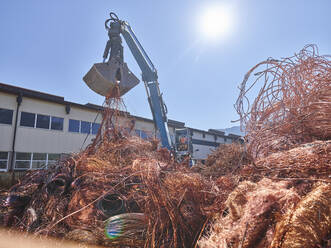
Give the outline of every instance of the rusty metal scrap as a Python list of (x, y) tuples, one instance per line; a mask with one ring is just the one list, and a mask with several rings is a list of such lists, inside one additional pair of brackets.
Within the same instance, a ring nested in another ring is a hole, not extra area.
[[(82, 153), (75, 154), (52, 169), (30, 172), (16, 185), (9, 190), (5, 203), (7, 210), (5, 214), (5, 226), (33, 233), (37, 235), (45, 235), (76, 240), (87, 243), (115, 247), (125, 246), (134, 247), (190, 247), (194, 246), (209, 215), (216, 196), (213, 183), (198, 173), (194, 173), (186, 166), (175, 161), (168, 150), (158, 149), (154, 141), (147, 141), (130, 135), (126, 129), (118, 124), (121, 114), (117, 105), (114, 109), (114, 104), (120, 104), (118, 99), (111, 99), (106, 101), (106, 106), (101, 127), (93, 143), (86, 148)], [(110, 225), (109, 236), (105, 235), (105, 227)]]
[(331, 184), (323, 184), (318, 186), (302, 200), (299, 203), (296, 207), (287, 212), (287, 214), (277, 224), (274, 237), (270, 248), (276, 248), (289, 247), (293, 248), (308, 247), (313, 247), (323, 242), (324, 240), (330, 232), (331, 228)]
[[(313, 45), (307, 45), (298, 53), (291, 57), (283, 58), (279, 60), (269, 59), (258, 64), (249, 70), (240, 86), (240, 94), (235, 105), (235, 107), (240, 117), (241, 127), (245, 129), (248, 143), (248, 152), (255, 158), (260, 156), (264, 156), (276, 151), (286, 150), (300, 144), (314, 141), (331, 139), (331, 63), (330, 56), (323, 56), (319, 55), (317, 46)], [(251, 100), (251, 95), (257, 95), (252, 103)]]
[[(254, 247), (331, 247), (329, 196), (331, 177), (331, 64), (330, 56), (320, 56), (316, 46), (308, 45), (296, 55), (279, 60), (269, 59), (254, 66), (246, 75), (240, 87), (240, 94), (235, 106), (240, 116), (241, 125), (246, 131), (246, 147), (238, 148), (233, 145), (215, 151), (208, 159), (207, 167), (199, 170), (203, 173), (221, 175), (217, 180), (228, 182), (219, 185), (225, 189), (227, 198), (222, 205), (223, 212), (216, 212), (213, 219), (199, 241), (200, 247), (229, 247), (233, 248)], [(227, 192), (229, 185), (238, 184), (231, 192)], [(251, 96), (254, 92), (258, 96), (250, 103)], [(253, 80), (251, 75), (260, 70)], [(239, 157), (247, 159), (239, 161)], [(260, 85), (260, 90), (255, 90)]]
[(226, 202), (227, 207), (223, 215), (216, 215), (209, 234), (207, 237), (203, 237), (199, 242), (199, 247), (205, 248), (210, 247), (220, 248), (227, 247), (239, 247), (243, 248), (252, 247), (267, 247), (271, 242), (270, 237), (272, 237), (273, 227), (277, 214), (285, 211), (299, 201), (299, 197), (293, 189), (287, 189), (289, 183), (284, 181), (274, 182), (269, 179), (264, 179), (257, 183), (254, 183), (246, 181), (242, 182), (229, 196)]
[[(0, 193), (0, 224), (15, 229), (41, 235), (73, 240), (106, 247), (229, 247), (233, 248), (264, 247), (330, 247), (331, 236), (330, 227), (331, 141), (331, 63), (328, 56), (319, 56), (316, 46), (310, 45), (291, 57), (280, 60), (269, 60), (261, 62), (249, 71), (240, 87), (241, 92), (236, 104), (242, 125), (246, 127), (248, 144), (238, 144), (222, 145), (207, 158), (206, 165), (199, 164), (189, 169), (185, 163), (176, 162), (173, 155), (166, 149), (159, 148), (157, 140), (144, 140), (131, 135), (133, 124), (122, 120), (126, 114), (124, 104), (120, 98), (106, 98), (101, 126), (95, 139), (85, 150), (59, 162), (57, 166), (44, 170), (30, 171), (8, 191)], [(251, 105), (248, 96), (254, 86), (262, 82), (262, 87)], [(257, 76), (253, 83), (249, 84), (250, 75), (261, 66), (267, 66)]]

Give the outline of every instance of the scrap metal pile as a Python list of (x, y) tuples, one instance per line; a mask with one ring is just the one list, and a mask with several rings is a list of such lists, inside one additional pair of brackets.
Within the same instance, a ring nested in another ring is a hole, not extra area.
[[(329, 56), (318, 56), (317, 46), (309, 45), (292, 57), (279, 60), (270, 59), (262, 62), (253, 67), (246, 75), (240, 88), (241, 92), (236, 104), (236, 108), (241, 118), (242, 127), (246, 130), (246, 145), (240, 149), (234, 145), (227, 148), (228, 152), (224, 155), (224, 149), (220, 148), (210, 157), (214, 162), (208, 167), (218, 173), (221, 169), (212, 169), (218, 164), (228, 172), (224, 177), (232, 178), (232, 182), (238, 182), (237, 186), (228, 196), (223, 207), (223, 211), (215, 214), (199, 243), (200, 247), (234, 247), (238, 248), (251, 247), (289, 248), (296, 247), (331, 247), (331, 86), (331, 62)], [(248, 100), (252, 90), (262, 80), (262, 86), (252, 104)], [(249, 85), (250, 74), (262, 66), (266, 66), (265, 70), (255, 73), (255, 77)], [(240, 165), (232, 166), (233, 161), (238, 162), (243, 161)], [(230, 164), (228, 157), (235, 157)], [(246, 162), (238, 158), (247, 158)]]
[[(230, 248), (267, 247), (331, 247), (331, 62), (328, 56), (319, 56), (315, 46), (307, 46), (295, 56), (278, 61), (270, 59), (259, 64), (251, 69), (241, 85), (241, 92), (236, 106), (247, 132), (245, 145), (238, 144), (222, 145), (207, 159), (205, 166), (199, 165), (189, 169), (185, 163), (177, 163), (169, 150), (159, 149), (157, 140), (143, 140), (130, 134), (132, 126), (121, 123), (120, 99), (107, 98), (101, 127), (93, 143), (80, 153), (76, 154), (47, 170), (30, 171), (20, 181), (7, 192), (0, 209), (1, 221), (4, 226), (39, 235), (46, 235), (109, 247), (209, 247)], [(257, 85), (258, 80), (265, 80), (252, 106), (246, 100), (253, 85)], [(266, 65), (266, 69), (256, 74), (258, 78), (248, 85), (250, 75), (262, 65)]]
[(121, 113), (112, 107), (120, 101), (119, 99), (108, 99), (101, 128), (93, 143), (82, 152), (62, 162), (53, 169), (32, 171), (25, 175), (20, 182), (9, 190), (5, 203), (7, 210), (3, 220), (5, 226), (36, 234), (52, 236), (112, 247), (128, 246), (133, 247), (190, 247), (194, 246), (211, 211), (210, 206), (214, 203), (215, 195), (210, 193), (214, 187), (211, 181), (204, 180), (202, 175), (190, 171), (187, 165), (176, 163), (168, 150), (158, 149), (157, 141), (148, 141), (129, 135), (126, 129), (115, 124), (119, 122)]
[[(299, 144), (311, 142), (315, 140), (326, 140), (331, 139), (331, 67), (330, 56), (319, 56), (317, 45), (307, 45), (298, 53), (291, 57), (280, 59), (282, 60), (269, 59), (258, 64), (249, 70), (240, 86), (240, 95), (235, 105), (235, 107), (240, 117), (241, 124), (245, 129), (247, 133), (246, 137), (248, 141), (248, 152), (254, 157), (265, 156), (276, 151), (287, 150), (296, 146)], [(254, 94), (257, 91), (256, 86), (262, 85), (253, 103), (250, 103), (250, 93)], [(260, 69), (263, 68), (262, 71), (256, 72), (254, 79), (251, 79), (251, 74)]]
[(253, 163), (241, 165), (241, 168), (224, 177), (231, 178), (233, 182), (239, 182), (235, 188), (228, 196), (221, 211), (215, 214), (210, 224), (209, 229), (205, 231), (205, 236), (199, 241), (200, 247), (280, 247), (330, 247), (331, 229), (331, 141), (314, 141), (316, 142), (301, 145), (288, 151), (274, 153), (264, 158), (258, 159)]

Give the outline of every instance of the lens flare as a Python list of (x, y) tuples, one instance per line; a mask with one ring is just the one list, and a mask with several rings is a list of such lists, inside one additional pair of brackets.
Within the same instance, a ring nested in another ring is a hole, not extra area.
[(111, 218), (106, 222), (105, 229), (105, 235), (110, 239), (115, 239), (121, 236), (121, 235), (123, 231), (123, 222), (121, 218)]

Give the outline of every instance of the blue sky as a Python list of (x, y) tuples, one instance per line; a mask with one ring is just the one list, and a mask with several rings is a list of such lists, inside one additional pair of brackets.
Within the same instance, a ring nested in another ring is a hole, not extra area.
[[(56, 1), (34, 0), (0, 1), (0, 28), (1, 32), (0, 45), (0, 82), (41, 91), (62, 96), (67, 100), (82, 103), (102, 104), (104, 98), (91, 91), (81, 79), (93, 63), (101, 62), (104, 47), (108, 38), (103, 24), (110, 11), (116, 12), (121, 19), (128, 21), (158, 70), (160, 87), (167, 105), (169, 118), (185, 122), (188, 126), (201, 129), (229, 127), (236, 124), (229, 122), (238, 118), (233, 106), (239, 93), (237, 88), (247, 71), (257, 63), (269, 57), (277, 58), (291, 55), (302, 48), (305, 44), (313, 43), (318, 45), (320, 54), (331, 54), (331, 25), (330, 18), (331, 0), (280, 0), (276, 1), (258, 0), (211, 1), (177, 0), (159, 1), (145, 0), (91, 1), (86, 0)], [(197, 27), (205, 7), (223, 4), (231, 6), (234, 23), (230, 33), (218, 41), (207, 41)], [(141, 83), (124, 97), (128, 111), (132, 114), (152, 118), (146, 98), (145, 89)], [(125, 59), (130, 69), (140, 78), (140, 71), (126, 46)]]

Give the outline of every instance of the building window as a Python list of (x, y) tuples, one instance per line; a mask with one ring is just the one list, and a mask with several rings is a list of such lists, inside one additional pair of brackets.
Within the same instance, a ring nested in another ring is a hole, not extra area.
[(135, 129), (134, 132), (135, 130), (135, 136), (141, 137), (140, 136), (140, 130)]
[(0, 171), (7, 170), (8, 166), (8, 160), (9, 154), (8, 152), (4, 152), (0, 151)]
[(12, 123), (13, 114), (13, 110), (5, 109), (0, 108), (0, 123), (3, 124), (7, 124), (11, 125)]
[(54, 165), (55, 165), (60, 158), (61, 156), (61, 154), (48, 154), (48, 161), (47, 166)]
[(148, 136), (146, 132), (145, 131), (141, 131), (140, 136), (141, 138), (146, 140), (147, 138), (148, 140)]
[(31, 153), (27, 153), (17, 152), (16, 155), (15, 168), (18, 169), (30, 169), (31, 161)]
[(92, 123), (92, 134), (97, 134), (100, 127), (100, 124), (96, 123)]
[(151, 137), (151, 136), (148, 135), (145, 131), (136, 129), (135, 131), (135, 135), (143, 139), (147, 139)]
[(59, 117), (53, 117), (52, 115), (51, 120), (51, 129), (54, 130), (58, 130), (62, 131), (63, 129), (63, 127), (64, 119)]
[(47, 163), (47, 154), (45, 153), (33, 153), (32, 166), (31, 168), (34, 169), (39, 169), (45, 167)]
[(205, 133), (204, 134), (203, 132), (202, 137), (205, 138)]
[(20, 126), (30, 127), (46, 129), (50, 130), (63, 130), (63, 126), (64, 118), (56, 117), (47, 115), (37, 114), (25, 112), (21, 112)]
[(37, 117), (36, 127), (38, 128), (49, 129), (50, 123), (50, 116), (44, 115), (43, 115), (38, 114)]
[(30, 127), (35, 127), (35, 114), (26, 112), (21, 112), (21, 116), (20, 123), (21, 126)]
[[(56, 162), (60, 159), (61, 155), (62, 154), (57, 154), (37, 153), (33, 153), (17, 152), (16, 154), (15, 165), (15, 169), (20, 170), (36, 169), (40, 169), (47, 168), (48, 166), (56, 164)], [(1, 152), (0, 153), (0, 157), (2, 157)]]
[(78, 120), (69, 119), (69, 132), (79, 132), (80, 130), (80, 121)]
[(170, 134), (170, 138), (173, 143), (175, 143), (175, 138), (173, 134)]
[(90, 122), (82, 121), (81, 122), (81, 133), (84, 133), (89, 134), (91, 130), (91, 124)]
[(100, 124), (98, 123), (92, 123), (90, 122), (77, 120), (69, 119), (69, 132), (73, 132), (87, 134), (97, 134), (100, 127)]

